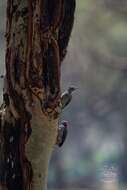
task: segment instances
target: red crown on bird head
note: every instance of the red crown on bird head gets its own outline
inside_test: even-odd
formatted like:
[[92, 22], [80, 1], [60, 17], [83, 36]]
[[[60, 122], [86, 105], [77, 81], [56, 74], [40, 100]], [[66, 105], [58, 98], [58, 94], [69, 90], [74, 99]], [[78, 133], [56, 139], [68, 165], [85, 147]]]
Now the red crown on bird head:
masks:
[[68, 127], [68, 121], [64, 121], [66, 120], [62, 121], [62, 124], [66, 127]]

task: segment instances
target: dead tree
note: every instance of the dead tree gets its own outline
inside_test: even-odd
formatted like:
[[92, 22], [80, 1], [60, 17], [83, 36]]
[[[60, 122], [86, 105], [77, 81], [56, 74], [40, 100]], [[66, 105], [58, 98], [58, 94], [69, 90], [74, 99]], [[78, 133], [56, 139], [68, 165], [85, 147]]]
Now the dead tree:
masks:
[[6, 73], [4, 81], [3, 102], [0, 112], [0, 190], [45, 190], [46, 188], [47, 173], [49, 160], [56, 141], [59, 115], [61, 113], [60, 68], [61, 63], [66, 54], [66, 51], [73, 25], [75, 8], [75, 0], [7, 0], [7, 7], [6, 40]]

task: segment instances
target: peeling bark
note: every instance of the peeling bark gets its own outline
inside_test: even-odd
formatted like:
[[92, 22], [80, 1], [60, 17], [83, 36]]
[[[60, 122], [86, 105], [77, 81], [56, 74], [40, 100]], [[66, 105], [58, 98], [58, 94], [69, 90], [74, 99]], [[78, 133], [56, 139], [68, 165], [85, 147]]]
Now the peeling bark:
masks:
[[[66, 0], [7, 0], [7, 14], [6, 37], [6, 72], [3, 96], [4, 103], [0, 111], [0, 190], [12, 190], [16, 189], [21, 190], [46, 190], [48, 165], [56, 140], [59, 115], [61, 111], [60, 86], [60, 68], [61, 62], [65, 56], [64, 52], [67, 47], [73, 24], [75, 7], [75, 1], [69, 4]], [[69, 26], [66, 31], [65, 25]], [[71, 11], [69, 15], [67, 11]]]

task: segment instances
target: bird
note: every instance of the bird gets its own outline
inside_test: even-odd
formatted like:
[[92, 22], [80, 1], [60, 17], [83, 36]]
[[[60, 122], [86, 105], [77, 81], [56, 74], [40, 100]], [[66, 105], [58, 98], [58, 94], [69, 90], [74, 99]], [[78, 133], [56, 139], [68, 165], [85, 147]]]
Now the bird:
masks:
[[66, 121], [62, 121], [60, 125], [58, 127], [58, 133], [56, 141], [56, 145], [58, 145], [60, 147], [63, 145], [67, 137], [68, 131], [68, 122]]
[[72, 92], [76, 90], [76, 87], [72, 86], [70, 86], [66, 91], [62, 93], [61, 98], [61, 108], [63, 109], [71, 102], [72, 98]]

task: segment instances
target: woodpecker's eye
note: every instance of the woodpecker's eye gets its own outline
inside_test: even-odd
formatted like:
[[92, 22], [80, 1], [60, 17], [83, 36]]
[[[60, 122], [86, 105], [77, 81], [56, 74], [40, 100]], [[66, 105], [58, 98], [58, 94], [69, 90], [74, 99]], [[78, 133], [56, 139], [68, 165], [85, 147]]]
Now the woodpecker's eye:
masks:
[[68, 124], [67, 123], [67, 122], [63, 122], [63, 124], [66, 128]]

